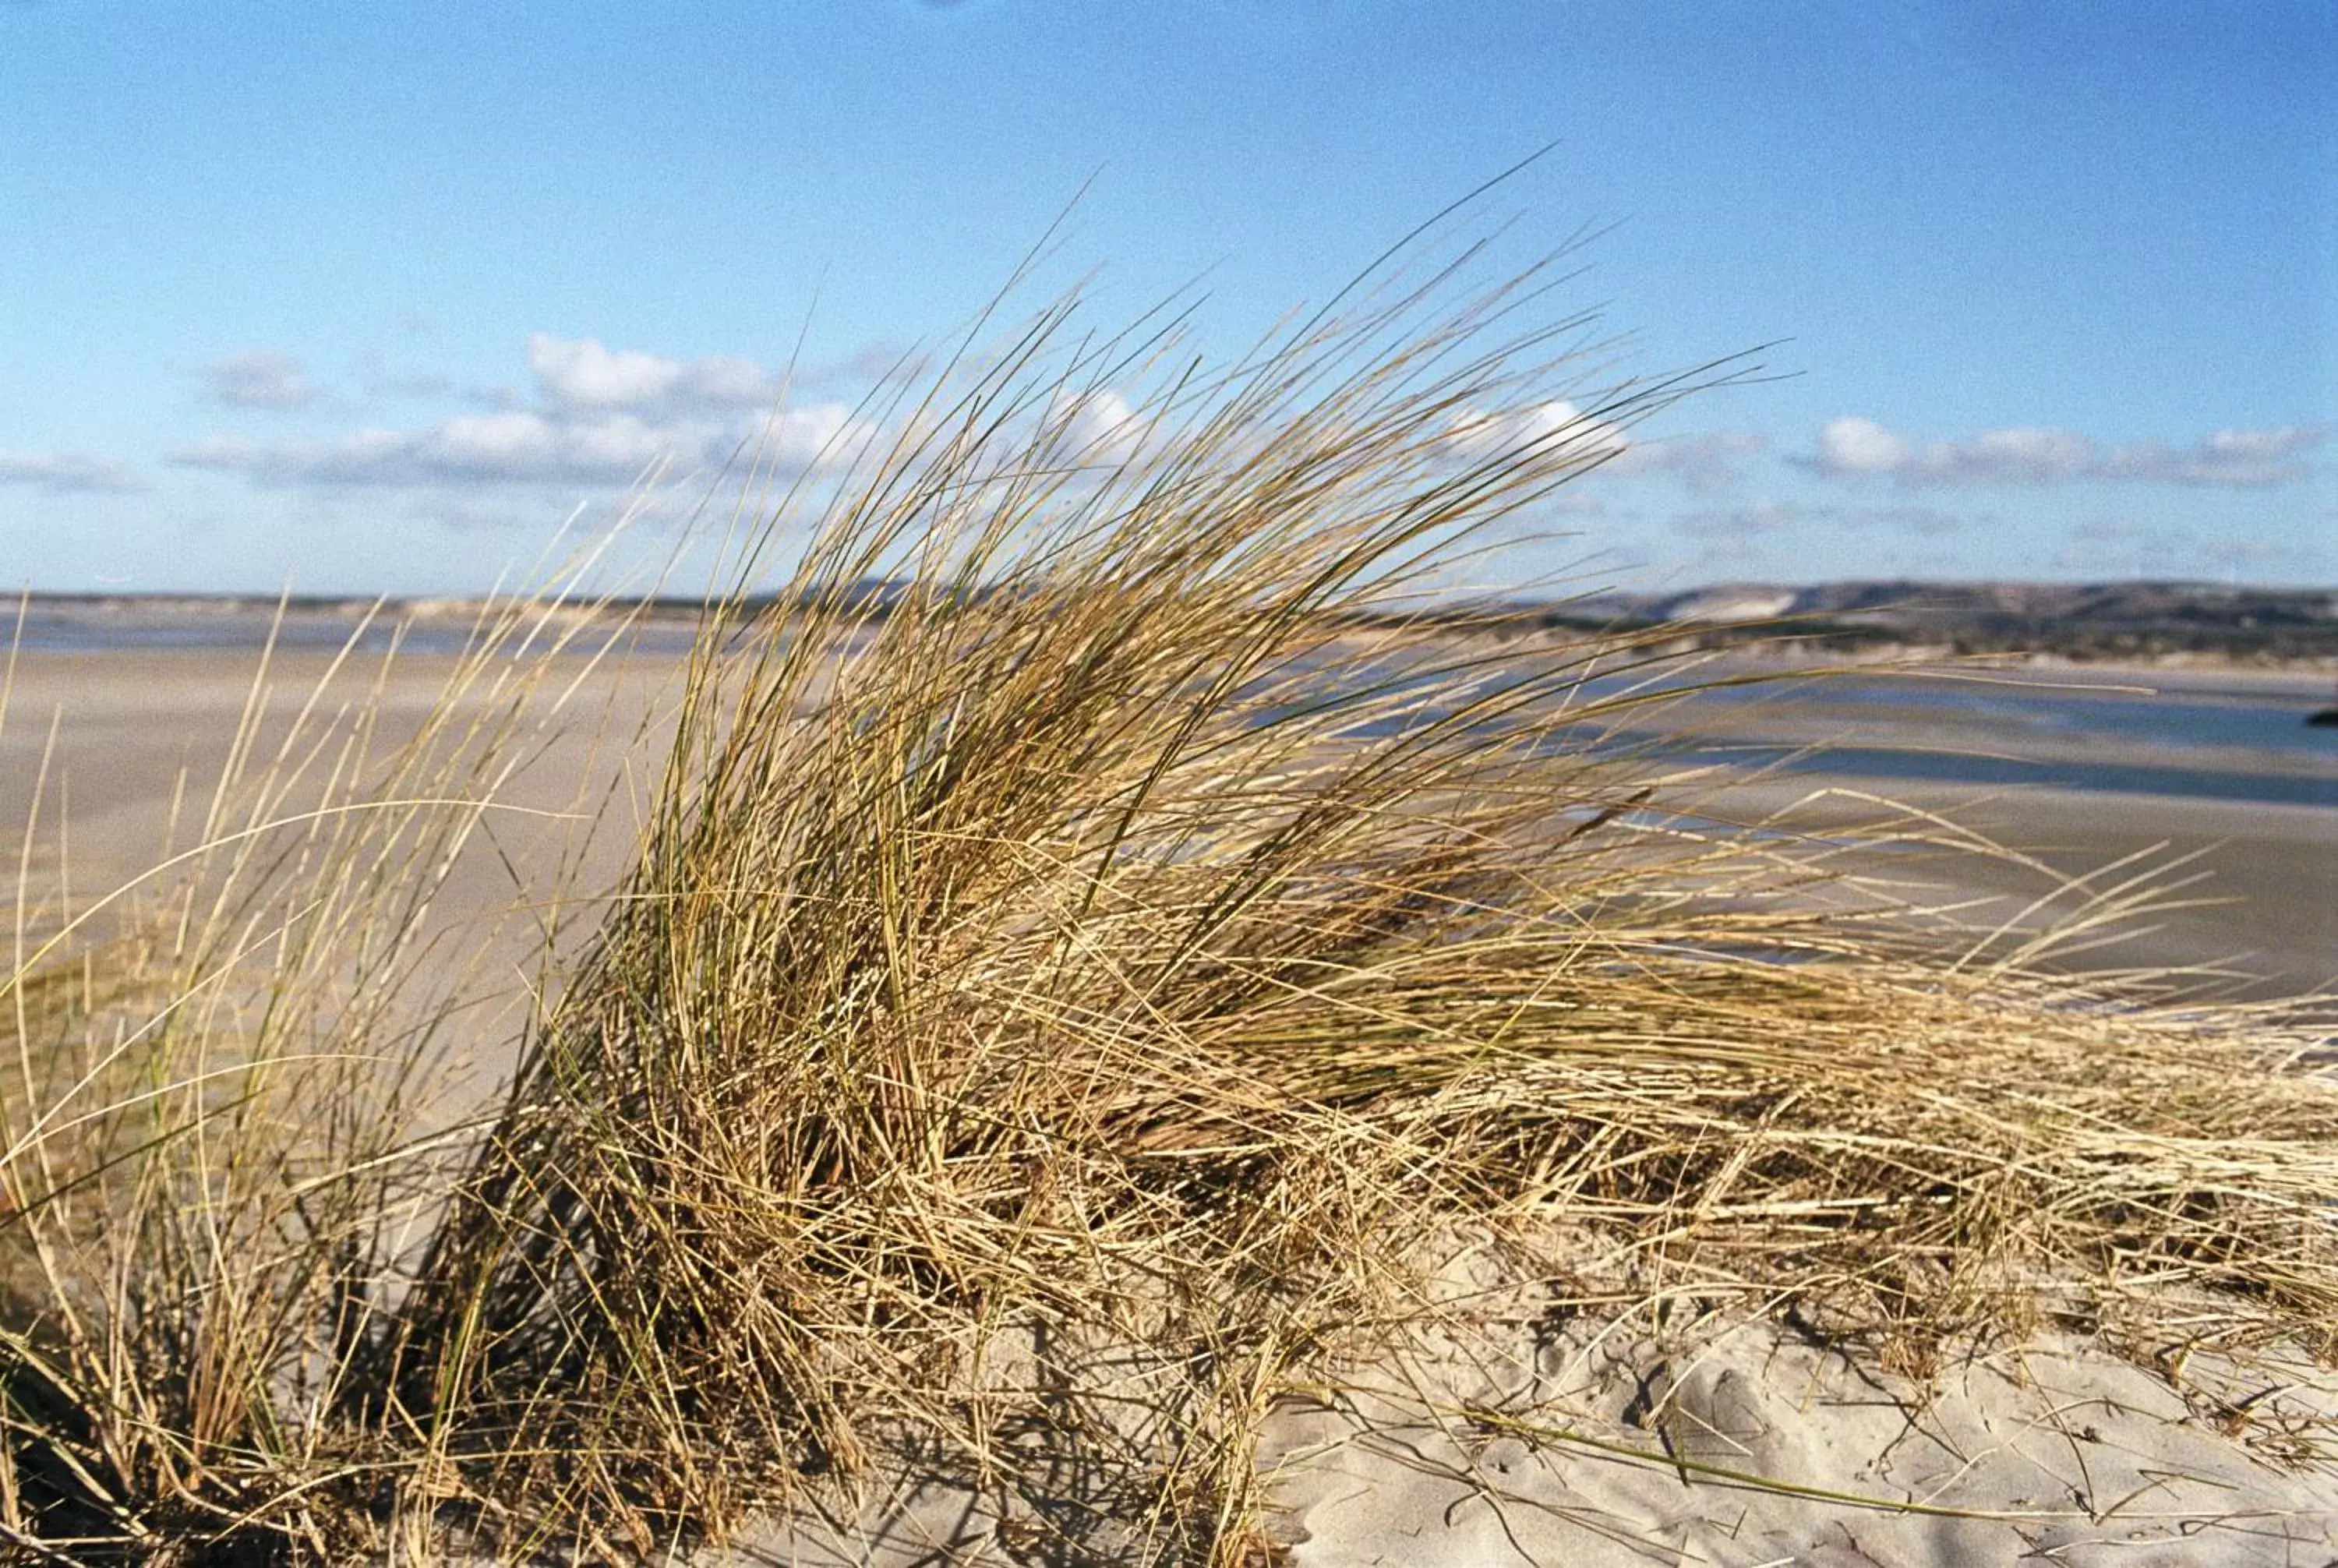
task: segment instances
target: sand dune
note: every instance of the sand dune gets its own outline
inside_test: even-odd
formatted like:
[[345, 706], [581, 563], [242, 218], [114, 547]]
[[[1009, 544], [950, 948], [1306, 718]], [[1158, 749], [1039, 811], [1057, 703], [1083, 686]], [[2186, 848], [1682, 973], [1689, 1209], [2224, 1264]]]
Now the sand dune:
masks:
[[[2034, 1560], [2077, 1564], [2320, 1564], [2338, 1544], [2338, 1501], [2329, 1464], [2300, 1463], [2304, 1425], [2338, 1418], [2338, 1382], [2305, 1364], [2236, 1366], [2196, 1353], [2174, 1379], [2141, 1369], [2068, 1332], [1978, 1352], [1921, 1382], [1891, 1374], [1761, 1318], [1668, 1330], [1585, 1319], [1555, 1327], [1518, 1300], [1512, 1318], [1490, 1312], [1423, 1339], [1417, 1353], [1282, 1403], [1265, 1422], [1259, 1458], [1271, 1499], [1249, 1562], [1289, 1568], [1716, 1565], [1731, 1568], [1942, 1568]], [[1129, 1548], [1130, 1522], [1074, 1485], [1054, 1504], [908, 1465], [762, 1534], [734, 1560], [820, 1568], [1111, 1561]]]
[[[1499, 1283], [1452, 1328], [1425, 1333], [1413, 1364], [1352, 1368], [1344, 1381], [1277, 1407], [1260, 1457], [1272, 1504], [1254, 1562], [1292, 1563], [1963, 1563], [2043, 1557], [2071, 1563], [2322, 1563], [2338, 1547], [2338, 1463], [2308, 1425], [2338, 1418], [2332, 1375], [2274, 1352], [2236, 1362], [2169, 1338], [2156, 1376], [2064, 1331], [1974, 1352], [1928, 1384], [1891, 1377], [1755, 1312], [1717, 1310], [1687, 1325], [1548, 1318]], [[1716, 816], [1781, 820], [1817, 835], [1891, 797], [1913, 800], [2034, 857], [2033, 866], [1911, 851], [1856, 866], [1918, 899], [1958, 906], [1966, 923], [2048, 919], [2038, 896], [2114, 861], [2206, 877], [2171, 895], [2182, 906], [2133, 915], [2125, 942], [2093, 955], [2105, 965], [2199, 968], [2187, 984], [2261, 996], [2309, 991], [2338, 974], [2338, 810], [2067, 790], [1993, 791], [1800, 777], [1744, 784], [1711, 798]], [[20, 659], [0, 750], [0, 820], [23, 824], [40, 793], [41, 818], [25, 864], [36, 884], [66, 877], [81, 899], [136, 873], [168, 840], [174, 799], [199, 799], [218, 769], [250, 687], [247, 652], [28, 653]], [[903, 1467], [794, 1524], [764, 1530], [743, 1559], [804, 1563], [1080, 1561], [1040, 1549], [1062, 1534], [1028, 1504]], [[507, 906], [575, 843], [556, 818], [516, 820], [435, 916], [453, 929]], [[614, 876], [629, 838], [624, 748], [570, 738], [545, 752], [511, 797], [548, 809], [574, 799], [580, 778], [614, 782], [614, 820], [590, 856], [584, 885]], [[590, 677], [577, 711], [606, 713], [615, 736], [638, 728], [673, 665], [662, 658]], [[389, 677], [384, 722], [411, 721], [436, 695], [445, 659], [417, 656]], [[301, 652], [279, 667], [288, 694], [321, 671], [324, 655]]]

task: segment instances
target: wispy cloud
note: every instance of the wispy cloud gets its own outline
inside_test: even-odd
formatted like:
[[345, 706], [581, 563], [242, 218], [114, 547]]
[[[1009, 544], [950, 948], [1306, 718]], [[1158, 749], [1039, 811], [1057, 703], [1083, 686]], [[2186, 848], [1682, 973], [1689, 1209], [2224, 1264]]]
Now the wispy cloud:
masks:
[[200, 371], [208, 396], [215, 401], [232, 407], [290, 411], [310, 407], [321, 401], [325, 394], [309, 379], [301, 360], [280, 350], [260, 348], [229, 354], [206, 365]]
[[1484, 458], [1504, 452], [1531, 448], [1589, 460], [1603, 456], [1621, 456], [1629, 445], [1622, 427], [1589, 414], [1567, 399], [1549, 399], [1528, 407], [1498, 411], [1464, 411], [1455, 415], [1444, 437], [1453, 450], [1471, 458]]
[[1937, 535], [1958, 532], [1967, 526], [1967, 517], [1930, 506], [1916, 505], [1897, 505], [1813, 508], [1813, 515], [1852, 528], [1884, 527], [1916, 535]]
[[[630, 482], [661, 461], [687, 471], [722, 464], [749, 433], [710, 422], [659, 422], [624, 413], [578, 420], [526, 409], [462, 416], [416, 432], [372, 428], [334, 440], [311, 443], [259, 443], [235, 438], [214, 438], [175, 452], [170, 461], [182, 466], [240, 474], [262, 485], [423, 486], [575, 484], [604, 486]], [[846, 434], [849, 414], [842, 405], [830, 404], [787, 411], [778, 417], [764, 461], [781, 468], [807, 467], [833, 441]]]
[[231, 437], [212, 438], [173, 453], [170, 461], [182, 466], [241, 474], [264, 485], [398, 485], [575, 482], [622, 483], [680, 446], [685, 456], [700, 455], [703, 441], [691, 433], [654, 430], [634, 417], [622, 416], [580, 424], [556, 424], [531, 411], [462, 416], [427, 429], [408, 433], [374, 427], [328, 442], [262, 443]]
[[0, 450], [0, 485], [27, 486], [52, 494], [124, 494], [141, 492], [149, 487], [131, 468], [112, 460], [78, 453], [31, 453]]
[[1446, 439], [1450, 446], [1466, 456], [1484, 457], [1504, 450], [1534, 446], [1587, 462], [1597, 459], [1604, 476], [1665, 475], [1700, 491], [1727, 488], [1741, 480], [1744, 462], [1765, 449], [1764, 437], [1751, 432], [1721, 431], [1645, 440], [1567, 399], [1552, 399], [1500, 413], [1465, 411], [1455, 416]]
[[1670, 521], [1676, 531], [1696, 537], [1717, 538], [1770, 534], [1808, 524], [1855, 528], [1886, 527], [1918, 535], [1938, 535], [1955, 532], [1966, 525], [1964, 517], [1931, 507], [1919, 505], [1848, 506], [1773, 499], [1675, 514]]
[[1773, 533], [1805, 521], [1812, 514], [1805, 508], [1787, 501], [1767, 501], [1735, 506], [1705, 509], [1675, 514], [1671, 523], [1675, 531], [1696, 537], [1714, 539], [1740, 539], [1754, 534]]
[[454, 397], [459, 390], [453, 377], [435, 372], [393, 369], [380, 351], [368, 350], [358, 356], [358, 370], [363, 395], [373, 399], [392, 398], [443, 399]]
[[2198, 545], [2187, 531], [2147, 524], [2127, 516], [2096, 516], [2066, 529], [2061, 545], [2049, 559], [2058, 571], [2109, 577], [2134, 577], [2178, 574], [2180, 562], [2197, 556]]
[[1053, 443], [1066, 459], [1081, 465], [1105, 469], [1131, 460], [1139, 451], [1154, 426], [1153, 418], [1133, 407], [1125, 395], [1106, 387], [1076, 392], [1063, 392], [1051, 398], [1040, 419], [1041, 426], [1053, 433]]
[[526, 359], [545, 404], [558, 408], [648, 412], [769, 407], [779, 396], [778, 383], [752, 359], [742, 356], [715, 356], [686, 361], [637, 350], [610, 350], [595, 338], [563, 339], [539, 331], [527, 338]]
[[2307, 473], [2301, 456], [2323, 440], [2324, 432], [2310, 426], [2220, 429], [2185, 447], [2153, 440], [2107, 447], [2068, 428], [2044, 426], [1999, 428], [1962, 439], [1918, 441], [1870, 418], [1845, 416], [1830, 421], [1821, 430], [1815, 452], [1795, 461], [1823, 476], [1842, 480], [1888, 478], [1908, 485], [2044, 485], [2094, 482], [2125, 482], [2244, 488], [2264, 487], [2295, 482]]
[[1608, 476], [1662, 475], [1676, 480], [1695, 491], [1725, 490], [1742, 481], [1745, 463], [1766, 449], [1766, 438], [1753, 432], [1720, 431], [1634, 442], [1602, 471]]
[[2305, 564], [2311, 559], [2294, 546], [2279, 541], [2252, 538], [2222, 538], [2207, 542], [2198, 548], [2197, 560], [2211, 571], [2237, 577], [2248, 572]]
[[537, 333], [525, 346], [535, 396], [417, 428], [369, 427], [328, 439], [271, 442], [221, 436], [193, 443], [170, 455], [174, 466], [240, 475], [269, 487], [405, 487], [457, 490], [505, 485], [614, 485], [628, 483], [663, 462], [687, 473], [720, 466], [747, 443], [768, 466], [801, 471], [835, 446], [852, 442], [857, 426], [846, 404], [827, 401], [768, 414], [778, 394], [777, 382], [752, 359], [726, 355], [688, 361], [633, 350], [612, 350], [595, 339], [565, 339]]
[[2289, 483], [2304, 476], [2306, 469], [2299, 456], [2324, 440], [2325, 432], [2316, 428], [2292, 426], [2263, 429], [2230, 428], [2216, 430], [2189, 448], [2173, 448], [2156, 442], [2136, 443], [2106, 453], [2102, 466], [2105, 477], [2139, 479], [2180, 484], [2253, 487]]

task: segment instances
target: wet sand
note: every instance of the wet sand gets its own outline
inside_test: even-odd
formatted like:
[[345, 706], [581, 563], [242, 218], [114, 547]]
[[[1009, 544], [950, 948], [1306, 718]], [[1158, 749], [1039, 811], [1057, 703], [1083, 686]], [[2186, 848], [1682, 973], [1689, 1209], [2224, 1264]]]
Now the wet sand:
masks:
[[[175, 650], [28, 652], [17, 656], [5, 713], [0, 715], [0, 831], [14, 850], [38, 800], [39, 818], [31, 855], [35, 867], [57, 868], [60, 821], [73, 883], [87, 892], [139, 873], [172, 842], [184, 848], [218, 781], [261, 666], [254, 650]], [[670, 657], [591, 671], [577, 659], [578, 687], [565, 705], [565, 740], [526, 771], [514, 802], [544, 810], [562, 801], [582, 769], [607, 765], [610, 752], [589, 763], [594, 735], [623, 736], [635, 727], [677, 667]], [[256, 757], [269, 758], [313, 693], [321, 715], [363, 701], [384, 668], [378, 655], [352, 659], [322, 688], [335, 656], [326, 650], [280, 652], [270, 665]], [[457, 662], [448, 655], [402, 654], [379, 681], [378, 755], [410, 736], [440, 696]], [[172, 839], [173, 800], [182, 825]]]
[[[1822, 753], [1805, 772], [1771, 777], [1714, 795], [1716, 816], [1761, 820], [1800, 800], [1791, 825], [1815, 833], [1879, 812], [1883, 798], [1923, 808], [2036, 858], [2032, 868], [1967, 856], [1900, 856], [1873, 870], [1941, 900], [1959, 889], [1992, 900], [1970, 912], [1975, 922], [2010, 918], [2055, 885], [2047, 868], [2075, 878], [2118, 863], [2164, 867], [2176, 906], [2127, 921], [2132, 939], [2098, 956], [2114, 965], [2225, 965], [2263, 977], [2251, 994], [2313, 989], [2338, 979], [2338, 808], [2028, 784], [1993, 787], [1831, 772]], [[38, 883], [63, 874], [83, 897], [135, 875], [161, 856], [177, 795], [183, 847], [215, 781], [250, 690], [257, 655], [235, 649], [22, 653], [0, 734], [0, 823], [15, 849], [39, 793], [40, 817], [26, 862]], [[1992, 730], [1986, 711], [1957, 720], [1833, 701], [1822, 687], [1734, 712], [1712, 727], [1718, 737], [1961, 749], [2044, 759], [2089, 760], [2104, 750], [2100, 738]], [[634, 735], [676, 671], [673, 656], [662, 652], [587, 675], [568, 704], [567, 731], [508, 792], [514, 803], [547, 810], [573, 804], [580, 777], [619, 770], [623, 739]], [[420, 720], [454, 665], [445, 654], [404, 655], [384, 686], [383, 730], [391, 739]], [[2265, 692], [2302, 704], [2319, 688], [2316, 677], [2187, 671], [2187, 691]], [[307, 650], [278, 656], [270, 738], [329, 665], [327, 652]], [[621, 788], [592, 864], [591, 876], [614, 877], [634, 826]], [[532, 853], [553, 854], [562, 834], [508, 821], [498, 839], [525, 878]], [[451, 892], [481, 904], [525, 894], [501, 868], [477, 867]], [[2084, 670], [2086, 681], [2132, 687], [2168, 681], [2164, 672]], [[344, 676], [333, 701], [352, 699], [376, 666], [367, 662]], [[2175, 749], [2125, 747], [2127, 762], [2166, 761]], [[2275, 762], [2294, 771], [2313, 767], [2312, 756]], [[635, 770], [654, 761], [635, 749]]]
[[1994, 789], [1853, 778], [1793, 777], [1715, 791], [1707, 804], [1717, 819], [1769, 826], [1822, 839], [1853, 825], [1896, 820], [1911, 834], [1949, 835], [1952, 829], [1907, 818], [1900, 808], [1914, 808], [2015, 853], [2009, 857], [1915, 845], [1888, 852], [1854, 850], [1835, 864], [1875, 882], [1878, 893], [1945, 913], [1984, 936], [2005, 925], [2034, 935], [2073, 921], [2100, 895], [2125, 896], [2130, 908], [2068, 939], [2058, 963], [2068, 967], [2196, 971], [2172, 982], [2196, 995], [2262, 1000], [2338, 989], [2338, 811], [2312, 807], [2043, 788]]

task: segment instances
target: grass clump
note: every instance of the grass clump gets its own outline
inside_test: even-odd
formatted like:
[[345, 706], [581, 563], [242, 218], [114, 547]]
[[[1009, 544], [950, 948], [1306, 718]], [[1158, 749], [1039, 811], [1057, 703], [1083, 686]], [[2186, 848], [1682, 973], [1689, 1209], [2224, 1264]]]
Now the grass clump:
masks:
[[[2022, 1323], [2045, 1293], [2196, 1286], [2267, 1334], [2338, 1322], [2338, 1096], [2279, 1015], [2160, 1005], [2002, 964], [1931, 956], [1893, 918], [1820, 896], [1813, 857], [1789, 837], [1734, 831], [1695, 810], [1695, 780], [1624, 733], [1666, 696], [1657, 632], [1492, 650], [1423, 604], [1481, 542], [1618, 450], [1628, 427], [1701, 379], [1582, 393], [1562, 332], [1514, 330], [1533, 279], [1449, 308], [1449, 276], [1380, 289], [1215, 373], [1174, 359], [1168, 337], [1076, 340], [1068, 306], [879, 407], [845, 436], [849, 463], [776, 592], [713, 604], [689, 662], [633, 865], [581, 940], [549, 927], [515, 1070], [473, 1120], [449, 1117], [418, 1064], [469, 1012], [379, 1004], [422, 975], [423, 903], [518, 760], [552, 658], [495, 642], [464, 679], [516, 694], [484, 729], [465, 686], [388, 769], [334, 762], [317, 812], [260, 789], [248, 838], [206, 824], [205, 916], [142, 924], [123, 997], [42, 1006], [70, 939], [17, 965], [21, 1087], [7, 1102], [15, 1310], [0, 1336], [15, 1461], [0, 1507], [15, 1537], [339, 1556], [399, 1542], [623, 1555], [725, 1534], [823, 1475], [918, 1460], [1030, 1504], [1008, 1522], [1060, 1559], [1240, 1562], [1256, 1501], [1249, 1446], [1270, 1399], [1307, 1370], [1402, 1330], [1438, 1241], [1467, 1228], [1625, 1290], [1744, 1282], [1916, 1357], [1943, 1333]], [[796, 499], [751, 533], [737, 579], [791, 538]]]

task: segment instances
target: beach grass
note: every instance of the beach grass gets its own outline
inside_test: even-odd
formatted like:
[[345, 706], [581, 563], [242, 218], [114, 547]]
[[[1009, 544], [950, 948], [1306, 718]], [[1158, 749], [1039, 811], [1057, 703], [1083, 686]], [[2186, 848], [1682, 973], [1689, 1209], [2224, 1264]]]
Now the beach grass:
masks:
[[[26, 1553], [322, 1561], [463, 1551], [623, 1558], [729, 1536], [816, 1487], [913, 1461], [1021, 1495], [1056, 1561], [1260, 1562], [1257, 1427], [1279, 1394], [1407, 1332], [1454, 1237], [1506, 1250], [1567, 1298], [1744, 1291], [1914, 1373], [1954, 1337], [2023, 1332], [2050, 1310], [2107, 1327], [2178, 1296], [2232, 1345], [2288, 1337], [2338, 1352], [2338, 1094], [2304, 1014], [2166, 1000], [2127, 980], [2046, 974], [2019, 940], [1944, 944], [1935, 925], [1828, 890], [1839, 846], [1713, 809], [1714, 770], [1632, 738], [1692, 713], [1699, 668], [1657, 629], [1503, 643], [1471, 632], [1467, 583], [1557, 489], [1596, 472], [1641, 419], [1740, 368], [1587, 388], [1586, 322], [1540, 319], [1541, 276], [1469, 293], [1469, 271], [1403, 261], [1227, 367], [1186, 360], [1161, 322], [1099, 341], [1066, 299], [927, 374], [904, 373], [840, 436], [821, 482], [776, 486], [746, 460], [738, 534], [639, 787], [639, 840], [616, 887], [533, 890], [521, 1023], [495, 1033], [468, 946], [433, 927], [432, 902], [464, 854], [486, 854], [545, 735], [590, 720], [576, 671], [623, 622], [567, 614], [569, 590], [499, 603], [418, 734], [385, 738], [355, 652], [289, 720], [256, 701], [220, 780], [190, 788], [185, 851], [98, 906], [21, 897], [7, 1001], [0, 1530]], [[582, 792], [564, 811], [582, 832], [611, 813]]]

